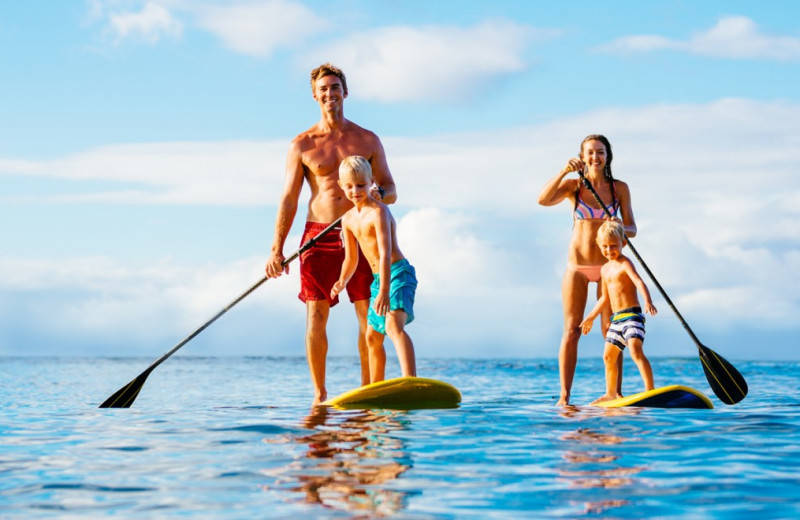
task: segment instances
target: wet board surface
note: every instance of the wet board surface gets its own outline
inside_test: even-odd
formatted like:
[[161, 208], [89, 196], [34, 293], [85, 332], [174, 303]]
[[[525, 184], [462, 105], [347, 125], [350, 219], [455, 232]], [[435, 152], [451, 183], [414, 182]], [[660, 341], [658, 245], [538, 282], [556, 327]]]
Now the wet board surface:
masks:
[[414, 377], [401, 377], [370, 384], [351, 390], [324, 402], [323, 405], [331, 406], [339, 408], [380, 408], [409, 410], [413, 409], [438, 408], [455, 408], [461, 401], [461, 395], [458, 389], [449, 383], [433, 379]]
[[598, 403], [594, 406], [613, 408], [630, 406], [662, 408], [683, 408], [712, 409], [713, 405], [707, 396], [695, 389], [681, 385], [671, 385], [623, 397], [615, 400]]

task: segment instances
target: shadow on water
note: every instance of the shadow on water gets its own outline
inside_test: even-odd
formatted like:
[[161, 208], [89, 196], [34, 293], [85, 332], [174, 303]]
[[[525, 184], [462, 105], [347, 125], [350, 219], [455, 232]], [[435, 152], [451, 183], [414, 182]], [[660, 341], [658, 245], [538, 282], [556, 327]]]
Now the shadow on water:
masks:
[[319, 505], [325, 508], [343, 511], [388, 515], [394, 514], [406, 508], [407, 492], [392, 488], [388, 485], [412, 466], [410, 454], [405, 450], [404, 441], [392, 434], [407, 428], [403, 420], [407, 416], [402, 412], [383, 410], [336, 410], [325, 407], [316, 407], [303, 419], [302, 426], [311, 432], [268, 442], [286, 442], [301, 447], [301, 455], [286, 467], [271, 473], [277, 479], [274, 487], [300, 494], [299, 500], [305, 503]]

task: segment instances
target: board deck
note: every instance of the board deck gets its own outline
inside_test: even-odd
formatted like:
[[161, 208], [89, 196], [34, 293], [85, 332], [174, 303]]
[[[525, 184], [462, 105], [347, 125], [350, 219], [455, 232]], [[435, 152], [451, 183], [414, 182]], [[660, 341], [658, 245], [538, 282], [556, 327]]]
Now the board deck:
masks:
[[712, 409], [713, 405], [707, 396], [695, 389], [681, 385], [671, 385], [623, 397], [615, 400], [598, 403], [594, 406], [613, 408], [630, 406], [664, 408], [681, 408]]
[[401, 377], [370, 384], [348, 391], [321, 404], [341, 408], [380, 408], [409, 410], [414, 409], [437, 408], [456, 408], [461, 401], [461, 395], [458, 389], [448, 383], [433, 379], [414, 377]]

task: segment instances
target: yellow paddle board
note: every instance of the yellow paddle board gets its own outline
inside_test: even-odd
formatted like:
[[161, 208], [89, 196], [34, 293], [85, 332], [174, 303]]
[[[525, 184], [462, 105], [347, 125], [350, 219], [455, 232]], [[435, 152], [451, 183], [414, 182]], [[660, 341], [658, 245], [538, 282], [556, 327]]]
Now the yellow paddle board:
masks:
[[707, 396], [695, 389], [681, 385], [671, 385], [627, 396], [614, 400], [594, 404], [601, 407], [612, 408], [631, 406], [665, 408], [689, 408], [712, 409], [713, 405]]
[[442, 381], [431, 379], [415, 377], [401, 377], [370, 384], [348, 391], [321, 404], [341, 408], [379, 408], [408, 410], [412, 409], [435, 408], [456, 408], [461, 400], [461, 395], [458, 389], [452, 385]]

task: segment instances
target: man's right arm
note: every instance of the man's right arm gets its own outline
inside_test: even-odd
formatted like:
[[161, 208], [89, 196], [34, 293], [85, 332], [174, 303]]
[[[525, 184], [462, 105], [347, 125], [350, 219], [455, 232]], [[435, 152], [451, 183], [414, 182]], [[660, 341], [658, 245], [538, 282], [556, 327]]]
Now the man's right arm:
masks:
[[304, 177], [304, 169], [300, 149], [296, 139], [291, 146], [287, 158], [284, 188], [279, 203], [275, 226], [275, 232], [270, 254], [266, 267], [266, 273], [269, 278], [280, 276], [284, 272], [288, 272], [288, 265], [284, 268], [283, 263], [285, 259], [283, 252], [285, 241], [291, 229], [294, 218], [296, 214]]

